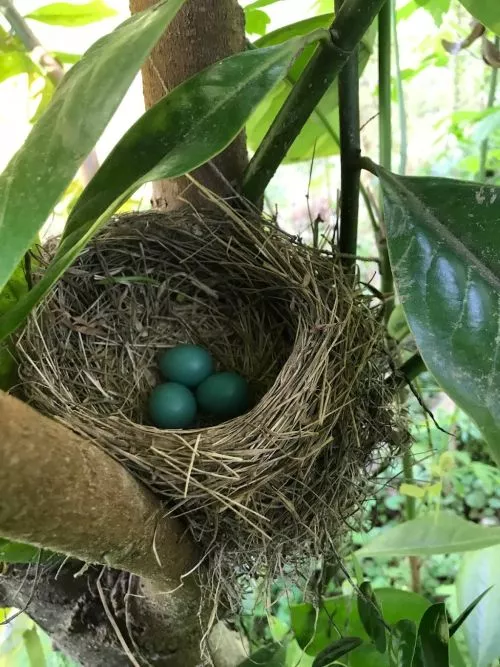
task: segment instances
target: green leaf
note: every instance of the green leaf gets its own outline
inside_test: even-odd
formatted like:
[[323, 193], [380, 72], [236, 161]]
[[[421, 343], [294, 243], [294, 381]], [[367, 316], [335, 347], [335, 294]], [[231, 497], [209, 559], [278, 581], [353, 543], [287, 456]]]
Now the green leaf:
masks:
[[263, 667], [285, 667], [286, 651], [286, 647], [279, 643], [274, 643], [258, 650], [241, 663], [240, 663], [238, 667], [259, 667], [259, 665]]
[[500, 544], [500, 527], [484, 527], [450, 513], [442, 512], [436, 515], [427, 515], [389, 527], [380, 533], [372, 540], [356, 552], [357, 557], [373, 556], [388, 557], [413, 555], [418, 556], [461, 552], [475, 550], [494, 545]]
[[[354, 596], [340, 596], [323, 600], [323, 608], [318, 612], [311, 604], [305, 603], [291, 606], [291, 624], [299, 645], [310, 655], [316, 655], [328, 646], [338, 635], [337, 628], [350, 635], [357, 636], [366, 641], [371, 640], [361, 622]], [[392, 626], [402, 619], [409, 619], [418, 623], [429, 604], [423, 597], [414, 593], [388, 588], [382, 588], [375, 591], [379, 605], [382, 607], [385, 621]], [[365, 646], [354, 651], [350, 659], [351, 664], [355, 665], [355, 657]], [[373, 648], [369, 655], [378, 660], [379, 653]], [[380, 663], [374, 662], [374, 666]]]
[[33, 627], [24, 631], [23, 634], [24, 645], [26, 650], [31, 667], [45, 667], [46, 663], [44, 650], [36, 627]]
[[429, 607], [425, 612], [420, 622], [418, 631], [416, 651], [413, 661], [413, 667], [447, 667], [449, 664], [449, 634], [445, 603], [438, 603]]
[[270, 22], [270, 17], [264, 11], [257, 9], [249, 10], [247, 6], [245, 9], [245, 25], [247, 33], [253, 34], [264, 35]]
[[26, 53], [20, 40], [16, 37], [11, 35], [4, 29], [0, 25], [0, 83], [10, 77], [25, 73], [30, 74], [36, 73], [37, 69], [27, 53]]
[[495, 0], [460, 0], [461, 4], [481, 23], [498, 35], [500, 35], [500, 4]]
[[361, 583], [359, 587], [360, 591], [357, 597], [357, 601], [358, 613], [364, 628], [368, 635], [373, 641], [377, 650], [381, 653], [385, 653], [387, 647], [386, 630], [382, 616], [382, 612], [369, 582], [366, 581]]
[[30, 563], [37, 560], [40, 550], [39, 548], [34, 546], [17, 542], [13, 542], [6, 539], [0, 538], [0, 562], [13, 563]]
[[392, 311], [387, 324], [387, 330], [390, 336], [398, 342], [400, 342], [410, 334], [410, 330], [406, 319], [402, 305], [398, 304]]
[[70, 216], [58, 252], [42, 278], [22, 301], [0, 319], [0, 340], [12, 332], [72, 262], [90, 239], [115, 211], [139, 186], [147, 181], [177, 177], [191, 171], [221, 151], [239, 134], [252, 110], [285, 74], [296, 53], [304, 43], [302, 39], [295, 39], [281, 45], [237, 54], [217, 63], [201, 72], [179, 86], [143, 115], [118, 143], [82, 194]]
[[461, 626], [472, 612], [487, 593], [493, 588], [493, 584], [490, 586], [476, 597], [466, 608], [454, 622], [450, 625], [449, 630], [450, 637], [452, 637], [455, 633]]
[[398, 290], [410, 328], [426, 365], [453, 400], [476, 421], [487, 441], [494, 459], [500, 465], [500, 336], [498, 326], [500, 315], [500, 228], [498, 224], [498, 208], [500, 200], [500, 188], [441, 178], [424, 178], [396, 176], [379, 167], [373, 167], [382, 184], [389, 252]]
[[[307, 161], [311, 159], [314, 153], [315, 157], [323, 157], [339, 153], [337, 138], [339, 134], [338, 117], [338, 95], [337, 82], [334, 82], [320, 102], [291, 147], [286, 158], [285, 162]], [[302, 53], [291, 68], [288, 76], [259, 106], [250, 118], [246, 128], [249, 147], [254, 151], [262, 140], [289, 94], [291, 88], [300, 76], [313, 54], [314, 46], [308, 46]], [[333, 14], [323, 14], [284, 27], [270, 33], [255, 42], [254, 46], [261, 48], [281, 43], [293, 37], [304, 35], [317, 29], [329, 27], [333, 19]], [[359, 70], [361, 75], [372, 52], [376, 31], [375, 22], [361, 42]]]
[[78, 4], [59, 2], [42, 6], [26, 15], [25, 18], [31, 19], [48, 24], [61, 26], [72, 27], [82, 26], [108, 18], [116, 15], [118, 13], [106, 4], [103, 0], [93, 0], [83, 4]]
[[342, 637], [331, 644], [317, 655], [312, 667], [328, 667], [333, 664], [336, 660], [349, 653], [358, 647], [364, 642], [358, 637]]
[[[28, 287], [25, 275], [24, 260], [17, 268], [7, 284], [0, 293], [0, 316], [9, 310], [28, 292]], [[12, 388], [17, 382], [17, 364], [15, 358], [15, 351], [11, 342], [0, 343], [0, 390], [6, 391]]]
[[0, 290], [4, 287], [56, 203], [72, 179], [79, 166], [91, 150], [116, 109], [144, 60], [184, 0], [168, 0], [127, 20], [109, 35], [97, 41], [67, 75], [57, 89], [48, 108], [0, 177]]
[[415, 622], [407, 619], [403, 619], [397, 622], [393, 629], [393, 649], [397, 667], [412, 667], [415, 651], [417, 639], [417, 626]]
[[416, 4], [421, 7], [424, 7], [432, 16], [437, 26], [441, 25], [443, 20], [443, 16], [447, 13], [450, 7], [450, 0], [416, 0]]
[[498, 630], [498, 612], [500, 605], [500, 545], [465, 555], [456, 580], [458, 607], [466, 610], [469, 605], [477, 599], [478, 594], [493, 585], [492, 589], [484, 599], [468, 616], [462, 626], [468, 648], [474, 667], [488, 667], [500, 657], [500, 634]]

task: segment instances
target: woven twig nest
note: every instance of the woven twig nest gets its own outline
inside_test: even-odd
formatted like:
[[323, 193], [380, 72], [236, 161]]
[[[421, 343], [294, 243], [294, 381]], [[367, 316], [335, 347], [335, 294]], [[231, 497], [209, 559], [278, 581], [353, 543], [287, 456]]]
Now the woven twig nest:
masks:
[[[211, 574], [230, 597], [236, 575], [281, 569], [283, 561], [328, 553], [344, 532], [343, 523], [357, 509], [366, 492], [367, 475], [373, 463], [391, 446], [395, 429], [392, 396], [384, 380], [388, 367], [378, 308], [343, 271], [338, 256], [313, 250], [263, 221], [246, 222], [236, 215], [201, 215], [190, 210], [169, 214], [150, 213], [124, 216], [116, 220], [92, 242], [54, 288], [49, 298], [34, 311], [17, 342], [25, 397], [42, 412], [55, 416], [111, 453], [166, 501], [166, 511], [184, 518], [195, 540], [202, 545]], [[158, 383], [158, 353], [180, 342], [194, 342], [209, 348], [221, 369], [239, 371], [250, 383], [254, 406], [244, 415], [217, 425], [201, 424], [191, 430], [163, 431], [148, 425], [145, 404], [152, 387]]]

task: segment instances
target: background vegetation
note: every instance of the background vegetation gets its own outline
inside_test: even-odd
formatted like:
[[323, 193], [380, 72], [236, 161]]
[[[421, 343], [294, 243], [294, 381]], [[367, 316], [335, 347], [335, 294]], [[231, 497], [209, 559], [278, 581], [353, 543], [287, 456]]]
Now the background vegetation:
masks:
[[[276, 580], [271, 608], [255, 604], [256, 590], [249, 590], [237, 627], [247, 639], [258, 664], [299, 666], [335, 664], [326, 627], [332, 614], [343, 635], [362, 636], [365, 646], [339, 659], [350, 665], [411, 665], [380, 651], [380, 614], [367, 621], [353, 585], [368, 581], [377, 594], [386, 624], [394, 624], [403, 617], [419, 623], [424, 610], [445, 603], [445, 622], [453, 622], [474, 599], [493, 586], [450, 641], [450, 663], [456, 667], [486, 667], [500, 663], [500, 639], [497, 620], [500, 603], [500, 472], [475, 422], [446, 395], [426, 371], [413, 383], [417, 397], [408, 391], [408, 409], [413, 439], [411, 455], [378, 473], [373, 497], [367, 501], [360, 521], [353, 526], [344, 556], [348, 575], [335, 571], [318, 594], [333, 601], [320, 604], [318, 615], [311, 615], [311, 590], [305, 595], [305, 581], [292, 587]], [[378, 74], [376, 23], [364, 37], [360, 50], [360, 105], [362, 153], [374, 157], [385, 150], [378, 138], [384, 134], [383, 86], [389, 85], [392, 148], [382, 165], [413, 176], [437, 176], [500, 186], [500, 104], [496, 89], [500, 55], [497, 51], [500, 15], [494, 1], [404, 0], [387, 4], [393, 34], [390, 50], [393, 65]], [[338, 217], [340, 165], [336, 140], [339, 130], [337, 93], [332, 89], [318, 107], [324, 118], [312, 117], [266, 190], [265, 206], [286, 229], [313, 243], [313, 221], [320, 217], [320, 234], [330, 237]], [[46, 108], [56, 86], [46, 71], [34, 65], [20, 36], [0, 14], [0, 166], [4, 168]], [[121, 1], [49, 4], [36, 0], [15, 3], [47, 50], [68, 70], [94, 41], [128, 16]], [[276, 45], [295, 34], [330, 25], [333, 1], [263, 0], [245, 3], [248, 39], [257, 46]], [[24, 613], [0, 628], [0, 665], [60, 665], [69, 663]], [[363, 171], [365, 195], [362, 201], [358, 249], [363, 279], [381, 289], [376, 232], [381, 221], [377, 179]], [[95, 150], [101, 162], [122, 134], [143, 112], [142, 96], [136, 79]], [[257, 105], [247, 123], [249, 148], [255, 150], [291, 86], [285, 79]], [[85, 172], [79, 171], [42, 229], [42, 238], [60, 232], [86, 183]], [[388, 330], [400, 342], [402, 359], [410, 359], [417, 349], [400, 308], [395, 308]], [[150, 186], [135, 184], [120, 203], [121, 211], [149, 208]], [[471, 33], [471, 12], [487, 27], [491, 48], [486, 56], [481, 38], [462, 50], [459, 43]], [[0, 559], [9, 562], [9, 542], [0, 543]], [[297, 78], [303, 65], [299, 58], [288, 75]], [[14, 298], [5, 290], [0, 297], [0, 308]], [[5, 362], [0, 368], [6, 385], [11, 370]], [[444, 665], [424, 657], [419, 665]], [[0, 609], [4, 619], [12, 612]]]

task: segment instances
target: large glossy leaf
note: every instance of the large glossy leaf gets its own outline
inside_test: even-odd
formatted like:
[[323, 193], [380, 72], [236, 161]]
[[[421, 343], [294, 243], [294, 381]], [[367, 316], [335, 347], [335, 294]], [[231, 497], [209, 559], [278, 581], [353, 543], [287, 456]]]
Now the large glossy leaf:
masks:
[[204, 70], [179, 86], [143, 115], [118, 143], [80, 197], [68, 220], [62, 241], [54, 259], [47, 269], [42, 280], [16, 306], [0, 319], [0, 340], [12, 332], [75, 258], [82, 248], [123, 202], [143, 183], [164, 178], [174, 178], [191, 171], [224, 149], [240, 132], [253, 109], [285, 74], [294, 57], [304, 43], [302, 39], [298, 38], [277, 46], [236, 54]]
[[413, 661], [413, 667], [447, 667], [449, 664], [449, 633], [446, 612], [446, 608], [444, 603], [437, 603], [429, 607], [425, 612], [419, 624], [416, 649]]
[[489, 592], [492, 588], [494, 583], [478, 595], [474, 599], [460, 614], [456, 620], [451, 623], [449, 627], [449, 632], [451, 638], [455, 633], [459, 629], [474, 610], [481, 601]]
[[61, 195], [69, 184], [81, 163], [92, 149], [120, 102], [144, 60], [184, 0], [168, 0], [125, 21], [114, 32], [95, 43], [64, 79], [56, 91], [48, 108], [0, 177], [0, 290], [3, 288]]
[[[287, 162], [310, 160], [313, 154], [318, 158], [338, 153], [339, 149], [335, 136], [339, 135], [338, 120], [338, 97], [337, 82], [335, 81], [317, 106], [316, 111], [309, 119], [290, 149], [286, 157]], [[247, 136], [250, 149], [255, 150], [262, 140], [288, 95], [293, 84], [300, 76], [312, 55], [315, 47], [311, 46], [304, 50], [291, 69], [289, 75], [257, 108], [247, 124]], [[253, 45], [261, 48], [280, 43], [292, 37], [299, 36], [320, 28], [328, 28], [333, 19], [333, 14], [323, 14], [281, 28], [256, 41]], [[359, 69], [361, 74], [371, 54], [377, 26], [373, 25], [362, 40], [360, 47], [360, 62]]]
[[83, 4], [78, 4], [62, 2], [58, 2], [44, 5], [24, 16], [27, 18], [52, 25], [71, 27], [86, 25], [110, 17], [114, 16], [118, 13], [106, 4], [103, 0], [92, 0]]
[[495, 0], [460, 0], [461, 4], [481, 23], [500, 36], [500, 4]]
[[471, 658], [475, 667], [488, 667], [494, 661], [500, 658], [500, 634], [498, 630], [498, 620], [500, 605], [500, 545], [465, 555], [456, 581], [458, 604], [460, 609], [464, 609], [482, 592], [490, 586], [494, 586], [467, 618], [462, 626]]
[[388, 528], [379, 533], [375, 538], [356, 552], [357, 557], [373, 556], [388, 557], [413, 555], [420, 556], [470, 551], [480, 549], [500, 543], [500, 527], [484, 527], [450, 513], [441, 512], [436, 515], [426, 515], [413, 520], [404, 522]]
[[427, 367], [454, 401], [475, 420], [489, 444], [493, 458], [500, 464], [500, 229], [498, 222], [500, 209], [500, 188], [448, 179], [434, 178], [400, 177], [376, 167], [384, 193], [384, 209], [390, 257], [400, 298], [411, 330]]

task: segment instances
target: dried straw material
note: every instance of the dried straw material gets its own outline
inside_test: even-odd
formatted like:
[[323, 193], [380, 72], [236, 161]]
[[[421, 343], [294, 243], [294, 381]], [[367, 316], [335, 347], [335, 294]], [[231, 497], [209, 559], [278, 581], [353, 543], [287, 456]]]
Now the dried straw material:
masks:
[[[44, 413], [55, 416], [108, 451], [166, 501], [166, 511], [184, 516], [193, 538], [202, 545], [213, 591], [222, 593], [225, 600], [238, 598], [237, 576], [275, 572], [306, 557], [328, 555], [344, 531], [345, 520], [354, 513], [366, 494], [368, 471], [393, 446], [396, 429], [391, 394], [384, 380], [388, 367], [378, 308], [343, 271], [338, 257], [306, 247], [264, 220], [247, 222], [234, 213], [200, 215], [190, 209], [170, 214], [155, 213], [127, 215], [115, 220], [87, 248], [59, 282], [46, 302], [35, 310], [17, 342], [23, 386], [28, 401]], [[221, 369], [236, 370], [249, 379], [254, 405], [247, 414], [222, 424], [200, 424], [191, 431], [162, 431], [148, 425], [145, 404], [152, 386], [158, 382], [157, 359], [160, 352], [180, 342], [196, 342], [210, 349]]]

